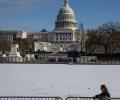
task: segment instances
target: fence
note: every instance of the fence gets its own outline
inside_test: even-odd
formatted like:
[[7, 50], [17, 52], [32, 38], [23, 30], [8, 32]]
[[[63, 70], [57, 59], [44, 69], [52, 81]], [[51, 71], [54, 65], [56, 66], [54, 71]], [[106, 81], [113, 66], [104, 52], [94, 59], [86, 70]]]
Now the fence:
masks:
[[29, 58], [16, 57], [0, 57], [0, 63], [31, 63], [35, 60], [33, 59], [30, 60]]
[[32, 59], [21, 57], [0, 57], [0, 63], [19, 63], [23, 64], [21, 63], [26, 64], [96, 64], [103, 65], [101, 64], [106, 65], [120, 65], [120, 60], [85, 60], [87, 59], [82, 60], [80, 59], [75, 62], [73, 62], [73, 58], [67, 58], [63, 59], [65, 58], [59, 59], [56, 61], [56, 58], [52, 59], [50, 58], [46, 58]]
[[80, 64], [91, 64], [104, 65], [120, 65], [120, 60], [99, 60], [93, 61], [83, 60], [85, 61], [80, 62], [82, 61], [76, 63]]
[[21, 63], [26, 64], [67, 64], [69, 60], [70, 62], [70, 60], [69, 58], [63, 59], [65, 58], [61, 59], [58, 59], [58, 61], [54, 60], [57, 58], [52, 59], [48, 58], [42, 58], [36, 59], [32, 59], [21, 57], [0, 57], [0, 63], [19, 63], [23, 64]]
[[[40, 97], [38, 96], [39, 97], [35, 96], [31, 97], [33, 96], [0, 96], [0, 100], [63, 100], [63, 98], [59, 97]], [[64, 99], [66, 100], [93, 100], [93, 97], [68, 97], [66, 98]], [[110, 98], [110, 100], [120, 100], [120, 98]]]
[[[93, 100], [93, 97], [67, 97], [66, 100]], [[120, 98], [110, 98], [110, 100], [120, 100]], [[97, 99], [96, 98], [96, 100], [97, 100]]]
[[34, 96], [36, 97], [26, 96], [0, 96], [0, 100], [64, 100], [60, 97], [40, 97]]

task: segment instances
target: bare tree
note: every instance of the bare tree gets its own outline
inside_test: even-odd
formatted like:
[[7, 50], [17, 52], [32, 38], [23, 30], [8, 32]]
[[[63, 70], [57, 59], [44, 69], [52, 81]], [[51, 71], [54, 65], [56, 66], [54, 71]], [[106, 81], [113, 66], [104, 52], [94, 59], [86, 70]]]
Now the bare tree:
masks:
[[[90, 51], [95, 52], [97, 48], [99, 51], [99, 52], [102, 51], [106, 54], [111, 53], [119, 52], [120, 49], [120, 23], [118, 22], [109, 22], [107, 23], [106, 23], [102, 25], [98, 28], [95, 30], [89, 30], [87, 31], [88, 37], [87, 41], [86, 42], [86, 47], [88, 51]], [[119, 49], [118, 51], [115, 50]]]
[[34, 50], [34, 43], [36, 40], [35, 41], [33, 37], [28, 37], [30, 38], [22, 39], [18, 38], [17, 41], [18, 45], [19, 43], [21, 53], [23, 53], [23, 51], [29, 51], [29, 53], [32, 53]]
[[[101, 36], [101, 40], [100, 45], [102, 45], [104, 47], [105, 53], [113, 53], [116, 49], [117, 48], [118, 48], [120, 40], [119, 41], [120, 37], [120, 23], [118, 22], [109, 22], [104, 24], [98, 28], [98, 31]], [[115, 45], [116, 44], [118, 45]]]
[[0, 50], [3, 51], [10, 51], [11, 47], [11, 42], [7, 40], [3, 39], [0, 39]]
[[[85, 45], [87, 52], [89, 52], [94, 53], [96, 49], [97, 49], [100, 44], [101, 39], [100, 35], [97, 30], [88, 30], [87, 33], [88, 40], [87, 38]], [[99, 47], [99, 49], [100, 49], [100, 48]]]

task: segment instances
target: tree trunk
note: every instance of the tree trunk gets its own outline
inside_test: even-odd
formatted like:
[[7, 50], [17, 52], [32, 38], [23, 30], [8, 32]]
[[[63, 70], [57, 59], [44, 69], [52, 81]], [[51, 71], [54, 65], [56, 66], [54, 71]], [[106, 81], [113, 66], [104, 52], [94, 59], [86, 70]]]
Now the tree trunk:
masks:
[[105, 47], [104, 45], [104, 48], [105, 52], [103, 53], [108, 54], [109, 51], [108, 46], [107, 44]]

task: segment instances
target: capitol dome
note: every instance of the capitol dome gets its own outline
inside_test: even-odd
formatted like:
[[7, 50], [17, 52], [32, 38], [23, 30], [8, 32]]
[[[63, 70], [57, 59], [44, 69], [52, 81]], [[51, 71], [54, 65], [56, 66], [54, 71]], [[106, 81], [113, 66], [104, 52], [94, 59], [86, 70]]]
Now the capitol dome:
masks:
[[68, 2], [68, 0], [65, 0], [64, 2], [64, 6], [60, 9], [58, 14], [56, 23], [55, 24], [55, 29], [57, 30], [58, 29], [62, 29], [60, 30], [65, 29], [73, 29], [71, 30], [77, 29], [77, 23], [74, 11], [73, 10], [69, 5]]

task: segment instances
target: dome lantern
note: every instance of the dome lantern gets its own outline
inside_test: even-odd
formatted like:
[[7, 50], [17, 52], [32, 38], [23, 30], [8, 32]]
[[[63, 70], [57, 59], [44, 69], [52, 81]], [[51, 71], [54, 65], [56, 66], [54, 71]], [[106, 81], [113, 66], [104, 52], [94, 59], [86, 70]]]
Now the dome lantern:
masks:
[[64, 6], [68, 6], [68, 0], [65, 0], [64, 2]]

